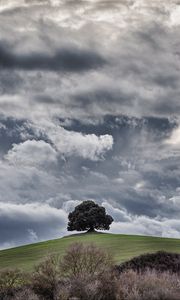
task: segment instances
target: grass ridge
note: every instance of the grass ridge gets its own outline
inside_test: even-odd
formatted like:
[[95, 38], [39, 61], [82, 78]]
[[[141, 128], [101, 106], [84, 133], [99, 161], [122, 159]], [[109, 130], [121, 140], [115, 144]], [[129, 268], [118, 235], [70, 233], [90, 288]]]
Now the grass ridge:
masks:
[[89, 242], [93, 242], [99, 246], [108, 250], [113, 253], [115, 257], [115, 261], [118, 263], [125, 261], [135, 256], [145, 253], [150, 253], [162, 250], [171, 252], [175, 252], [180, 253], [180, 239], [176, 239], [146, 236], [134, 235], [116, 234], [106, 233], [102, 234], [96, 233], [86, 234], [81, 234], [68, 236], [58, 239], [50, 240], [43, 242], [31, 244], [0, 251], [0, 268], [14, 268], [18, 267], [28, 271], [32, 270], [33, 266], [45, 256], [51, 253], [58, 253], [61, 257], [69, 245], [75, 242], [81, 242], [85, 243]]

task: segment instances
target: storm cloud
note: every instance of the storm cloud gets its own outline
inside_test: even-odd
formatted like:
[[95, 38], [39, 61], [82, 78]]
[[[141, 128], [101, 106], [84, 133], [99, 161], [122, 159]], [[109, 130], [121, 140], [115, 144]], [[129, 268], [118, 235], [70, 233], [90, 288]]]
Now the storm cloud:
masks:
[[0, 221], [1, 229], [0, 244], [1, 248], [58, 237], [66, 234], [67, 213], [83, 200], [91, 199], [104, 206], [113, 217], [115, 221], [111, 228], [111, 232], [176, 237], [180, 237], [180, 169], [179, 165], [180, 157], [180, 54], [179, 50], [180, 44], [180, 6], [177, 0], [166, 1], [130, 0], [107, 1], [97, 0], [90, 1], [22, 0], [2, 0], [0, 4], [0, 188]]
[[36, 53], [22, 54], [24, 53], [18, 54], [14, 53], [10, 51], [8, 45], [3, 45], [1, 42], [0, 47], [0, 69], [6, 69], [33, 70], [60, 71], [69, 72], [80, 72], [92, 69], [95, 69], [104, 65], [105, 61], [101, 55], [95, 52], [89, 50], [81, 49], [74, 49], [70, 46], [66, 49], [61, 49], [50, 55], [43, 53]]

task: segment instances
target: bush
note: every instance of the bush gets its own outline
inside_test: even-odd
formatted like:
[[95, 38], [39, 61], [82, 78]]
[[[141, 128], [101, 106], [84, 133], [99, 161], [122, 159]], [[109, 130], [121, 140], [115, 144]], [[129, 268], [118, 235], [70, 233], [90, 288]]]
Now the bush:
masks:
[[57, 299], [57, 294], [59, 279], [59, 260], [57, 256], [51, 256], [47, 258], [37, 266], [35, 267], [35, 271], [32, 275], [32, 288], [34, 292], [38, 295], [40, 299], [55, 300]]
[[9, 297], [14, 297], [15, 293], [23, 286], [27, 283], [27, 279], [25, 282], [25, 277], [23, 273], [19, 270], [18, 269], [12, 270], [8, 269], [10, 270], [4, 270], [0, 272], [0, 299], [4, 299], [3, 300]]
[[[55, 300], [68, 300], [72, 299], [81, 300], [180, 300], [180, 276], [175, 272], [176, 268], [170, 267], [171, 272], [165, 272], [155, 270], [154, 265], [158, 268], [167, 268], [170, 258], [165, 252], [156, 253], [154, 261], [151, 254], [141, 256], [140, 260], [136, 258], [132, 260], [137, 270], [127, 269], [114, 272], [112, 257], [106, 252], [92, 244], [85, 245], [77, 243], [70, 246], [61, 261], [55, 256], [51, 256], [47, 258], [36, 267], [34, 273], [30, 276], [31, 281], [18, 270], [8, 270], [0, 272], [0, 300]], [[130, 267], [132, 266], [128, 261], [127, 266]], [[150, 269], [147, 269], [148, 266], [154, 266]], [[174, 257], [173, 264], [175, 264], [175, 259]], [[165, 256], [159, 254], [163, 253]], [[171, 254], [175, 257], [177, 255]], [[140, 269], [141, 260], [142, 264]]]
[[[69, 297], [76, 297], [81, 300], [87, 300], [85, 299], [94, 300], [114, 300], [114, 298], [110, 297], [109, 293], [107, 290], [107, 282], [109, 279], [108, 285], [112, 292], [112, 288], [110, 286], [112, 278], [111, 273], [112, 268], [113, 264], [113, 260], [110, 254], [94, 245], [90, 244], [85, 245], [80, 243], [75, 243], [70, 246], [63, 258], [60, 264], [60, 268], [63, 275], [69, 283]], [[106, 288], [102, 289], [103, 283], [102, 282], [106, 280]]]
[[57, 256], [51, 256], [37, 266], [32, 276], [32, 290], [38, 295], [40, 299], [46, 299], [50, 300], [61, 299], [65, 300], [71, 297], [76, 297], [83, 300], [89, 299], [90, 300], [102, 299], [103, 300], [110, 299], [106, 297], [97, 298], [96, 294], [102, 292], [100, 287], [103, 276], [102, 274], [107, 271], [109, 272], [112, 267], [113, 261], [110, 255], [93, 244], [85, 245], [80, 243], [76, 243], [71, 245], [60, 262]]
[[111, 272], [106, 272], [99, 276], [98, 280], [98, 284], [96, 293], [96, 297], [95, 300], [97, 299], [100, 300], [116, 300], [116, 297], [118, 289], [117, 283], [117, 279], [114, 272], [110, 271]]
[[95, 300], [97, 284], [96, 280], [93, 279], [95, 278], [91, 278], [86, 274], [80, 274], [82, 275], [77, 277], [71, 278], [71, 279], [69, 283], [69, 295], [70, 299], [75, 297], [76, 298], [79, 300], [87, 300], [85, 299], [91, 300]]
[[106, 268], [108, 271], [110, 267], [111, 268], [113, 264], [113, 260], [111, 255], [107, 252], [103, 250], [92, 244], [85, 245], [80, 243], [73, 243], [69, 248], [63, 258], [61, 262], [60, 267], [64, 275], [69, 278], [76, 277], [80, 277], [85, 274], [91, 277], [95, 275], [99, 275], [106, 271]]
[[69, 285], [69, 297], [71, 298], [75, 297], [79, 300], [116, 300], [116, 283], [115, 285], [116, 280], [115, 279], [110, 272], [109, 272], [99, 276], [95, 276], [91, 277], [86, 274], [80, 276], [75, 278], [75, 277], [70, 280]]
[[155, 271], [147, 271], [143, 273], [138, 273], [134, 271], [130, 270], [121, 274], [117, 283], [118, 287], [118, 291], [116, 300], [176, 300], [180, 299], [180, 279], [177, 275], [168, 273], [166, 272], [162, 273]]
[[134, 258], [129, 261], [126, 262], [117, 267], [117, 269], [120, 273], [130, 269], [139, 272], [143, 272], [147, 270], [147, 269], [152, 270], [156, 270], [162, 272], [166, 272], [166, 271], [174, 273], [180, 274], [180, 254], [164, 252], [165, 251], [160, 251], [155, 253], [149, 254], [145, 254]]
[[[16, 292], [13, 298], [13, 299], [14, 300], [39, 300], [38, 296], [34, 294], [34, 292], [30, 289], [32, 288], [26, 287], [25, 287], [20, 290], [21, 291]], [[10, 299], [7, 300], [12, 300], [12, 298]]]

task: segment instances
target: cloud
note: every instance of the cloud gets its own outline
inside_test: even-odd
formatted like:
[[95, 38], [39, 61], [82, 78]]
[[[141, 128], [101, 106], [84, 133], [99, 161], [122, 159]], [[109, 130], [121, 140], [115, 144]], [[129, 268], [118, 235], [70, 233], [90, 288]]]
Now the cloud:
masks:
[[112, 149], [113, 144], [113, 140], [112, 136], [108, 135], [97, 136], [94, 134], [88, 135], [84, 135], [80, 133], [72, 132], [66, 132], [63, 130], [61, 136], [55, 137], [53, 139], [58, 150], [58, 151], [66, 156], [70, 156], [74, 155], [76, 156], [80, 156], [85, 159], [89, 159], [93, 161], [96, 161], [103, 158], [103, 155], [108, 151]]
[[177, 219], [160, 218], [160, 217], [155, 218], [151, 218], [143, 215], [139, 216], [129, 214], [127, 211], [121, 209], [115, 208], [109, 203], [103, 201], [102, 205], [106, 208], [107, 212], [113, 216], [114, 220], [114, 221], [111, 226], [111, 232], [115, 233], [128, 234], [130, 233], [136, 235], [149, 235], [163, 237], [176, 238], [180, 238], [179, 225], [180, 227], [180, 221]]
[[62, 208], [65, 212], [69, 213], [73, 211], [75, 207], [81, 203], [83, 201], [75, 200], [69, 200], [65, 202], [64, 201]]
[[[55, 163], [58, 155], [65, 156], [63, 157], [77, 156], [94, 161], [104, 158], [104, 155], [113, 148], [113, 139], [112, 135], [104, 134], [105, 135], [87, 134], [65, 129], [56, 122], [42, 121], [34, 123], [22, 120], [20, 121], [15, 121], [12, 119], [2, 120], [5, 125], [1, 128], [3, 134], [2, 138], [4, 143], [6, 138], [10, 148], [11, 142], [11, 148], [8, 152], [5, 157], [8, 161], [15, 164], [36, 165], [48, 164], [53, 162]], [[16, 136], [17, 143], [12, 143]], [[0, 139], [1, 137], [1, 131], [0, 133]]]
[[8, 151], [7, 155], [5, 157], [9, 162], [18, 167], [22, 166], [22, 167], [27, 165], [39, 167], [37, 166], [46, 166], [46, 167], [51, 163], [56, 163], [57, 161], [57, 152], [53, 149], [51, 145], [43, 141], [39, 140], [40, 141], [32, 140], [26, 140], [25, 142], [18, 144], [14, 144], [12, 149]]
[[102, 205], [106, 209], [107, 213], [113, 216], [115, 222], [117, 221], [126, 222], [131, 220], [127, 213], [127, 212], [124, 211], [117, 208], [114, 208], [111, 204], [107, 202], [103, 202]]
[[[104, 204], [109, 212], [113, 214], [116, 221], [111, 230], [133, 233], [178, 236], [179, 229], [178, 221], [180, 215], [179, 194], [180, 181], [179, 150], [180, 104], [179, 100], [180, 90], [179, 85], [180, 77], [179, 26], [178, 19], [179, 5], [176, 0], [154, 1], [142, 0], [96, 1], [46, 0], [2, 0], [0, 6], [0, 176], [0, 202], [21, 205], [37, 203], [59, 209], [63, 208], [66, 213], [80, 201], [91, 199]], [[29, 242], [39, 240], [43, 235], [32, 226], [25, 226]], [[11, 245], [11, 236], [9, 236], [4, 245]]]
[[37, 54], [34, 50], [32, 53], [26, 54], [21, 53], [21, 54], [14, 53], [11, 49], [10, 51], [8, 45], [3, 45], [1, 41], [0, 46], [0, 69], [29, 70], [31, 71], [36, 70], [57, 71], [72, 72], [81, 72], [96, 68], [101, 67], [105, 64], [105, 59], [99, 54], [92, 50], [81, 49], [75, 48], [71, 45], [67, 48], [57, 50], [53, 53], [49, 54], [49, 55], [42, 52]]
[[6, 203], [0, 202], [0, 224], [1, 228], [0, 247], [3, 248], [10, 242], [10, 246], [28, 243], [43, 240], [50, 239], [53, 237], [58, 237], [62, 236], [65, 232], [66, 225], [67, 219], [67, 214], [63, 210], [54, 208], [46, 204], [37, 203], [19, 204]]
[[[44, 203], [50, 199], [56, 197], [60, 191], [60, 186], [63, 182], [63, 175], [57, 178], [55, 170], [47, 164], [47, 168], [38, 165], [34, 166], [26, 163], [18, 165], [19, 164], [10, 163], [7, 161], [0, 161], [1, 172], [0, 173], [0, 187], [1, 191], [0, 200], [2, 202], [9, 202], [18, 204], [24, 203], [39, 202]], [[61, 202], [61, 199], [58, 200]]]
[[[98, 161], [96, 160], [102, 159], [105, 154], [112, 149], [113, 145], [113, 137], [107, 134], [98, 136], [94, 134], [84, 134], [80, 132], [71, 131], [67, 130], [60, 126], [55, 124], [43, 122], [42, 124], [37, 124], [37, 126], [42, 133], [45, 132], [54, 145], [57, 150], [59, 154], [63, 155], [66, 157], [75, 156], [79, 156], [84, 159], [89, 159], [93, 161]], [[32, 127], [36, 128], [36, 125]]]
[[[31, 243], [48, 239], [57, 238], [66, 234], [67, 217], [69, 212], [77, 205], [81, 202], [77, 200], [70, 200], [62, 204], [62, 208], [58, 209], [47, 204], [38, 203], [16, 204], [5, 202], [7, 203], [0, 202], [0, 224], [1, 228], [0, 247], [1, 249], [27, 243]], [[154, 219], [143, 216], [133, 216], [122, 210], [114, 207], [106, 202], [101, 203], [113, 217], [116, 221], [112, 223], [110, 232], [128, 234], [151, 235], [163, 237], [173, 237], [178, 238], [180, 237], [179, 228], [180, 224], [179, 220], [163, 219]]]
[[179, 220], [167, 220], [169, 219], [163, 220], [153, 219], [142, 216], [140, 217], [132, 218], [130, 222], [116, 222], [112, 224], [111, 229], [114, 233], [128, 234], [130, 233], [134, 235], [155, 236], [161, 237], [176, 238], [180, 238], [180, 234], [179, 229], [180, 224]]
[[172, 146], [173, 148], [175, 147], [180, 150], [180, 127], [176, 128], [175, 128], [172, 133], [170, 137], [164, 142], [168, 143], [166, 144]]
[[[116, 15], [117, 3], [111, 2], [112, 12], [110, 5], [104, 5], [103, 13], [98, 1], [86, 4], [92, 8], [87, 9], [88, 14], [96, 12], [94, 19], [84, 20], [84, 6], [82, 2], [71, 6], [63, 2], [54, 8], [50, 5], [45, 6], [45, 10], [51, 12], [43, 20], [43, 25], [40, 21], [41, 6], [37, 8], [29, 7], [22, 11], [18, 26], [20, 32], [17, 36], [17, 43], [12, 38], [12, 32], [7, 33], [5, 29], [6, 36], [1, 43], [3, 59], [1, 61], [1, 71], [4, 82], [2, 89], [4, 94], [0, 99], [0, 110], [6, 115], [15, 115], [19, 118], [24, 116], [30, 119], [43, 118], [53, 118], [59, 115], [65, 118], [69, 117], [77, 119], [94, 118], [99, 119], [107, 114], [117, 115], [121, 114], [140, 117], [148, 116], [159, 117], [173, 117], [180, 112], [179, 95], [179, 47], [177, 42], [179, 33], [176, 27], [170, 27], [163, 19], [169, 17], [168, 10], [172, 7], [167, 3], [163, 4], [162, 12], [160, 10], [159, 3], [152, 5], [146, 2], [126, 5], [120, 1], [118, 5], [124, 11], [126, 16], [123, 29], [120, 31], [117, 23], [115, 23], [115, 18], [121, 19], [121, 14]], [[76, 23], [76, 17], [71, 10], [76, 9], [78, 14], [82, 14], [85, 25], [78, 29], [72, 29], [66, 18], [67, 26], [62, 26], [61, 19], [50, 24], [48, 18], [52, 19], [55, 13], [59, 14], [62, 7], [67, 13], [72, 23]], [[25, 16], [29, 13], [31, 18], [31, 31], [28, 27], [25, 35], [23, 29]], [[129, 28], [129, 19], [133, 12], [141, 18], [135, 18], [136, 26]], [[143, 20], [146, 15], [155, 20], [158, 15], [162, 17], [162, 22]], [[107, 21], [98, 23], [98, 16], [105, 14]], [[12, 30], [12, 25], [8, 17], [3, 16], [8, 23]], [[11, 12], [15, 18], [21, 12]], [[7, 83], [8, 71], [10, 75], [10, 84]], [[33, 18], [34, 9], [36, 9], [36, 17]], [[148, 7], [152, 13], [152, 17], [148, 11]], [[107, 38], [113, 34], [112, 40]], [[108, 24], [108, 17], [112, 15]], [[95, 26], [96, 21], [100, 27]], [[58, 71], [62, 71], [60, 77]], [[8, 97], [13, 93], [14, 97]], [[11, 74], [13, 69], [14, 78]], [[136, 9], [141, 6], [141, 10]]]

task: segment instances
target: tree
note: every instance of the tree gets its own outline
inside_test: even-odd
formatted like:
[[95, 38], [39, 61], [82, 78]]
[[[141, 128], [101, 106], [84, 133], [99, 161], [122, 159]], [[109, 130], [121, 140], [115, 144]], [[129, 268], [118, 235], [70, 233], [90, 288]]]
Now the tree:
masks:
[[76, 230], [79, 231], [83, 231], [87, 230], [88, 232], [92, 232], [96, 229], [103, 230], [108, 230], [110, 229], [110, 225], [113, 221], [113, 219], [110, 215], [106, 214], [106, 211], [104, 207], [100, 206], [92, 201], [85, 201], [80, 204], [80, 205], [76, 206], [73, 212], [69, 213], [68, 219], [69, 219], [67, 230], [70, 231]]

